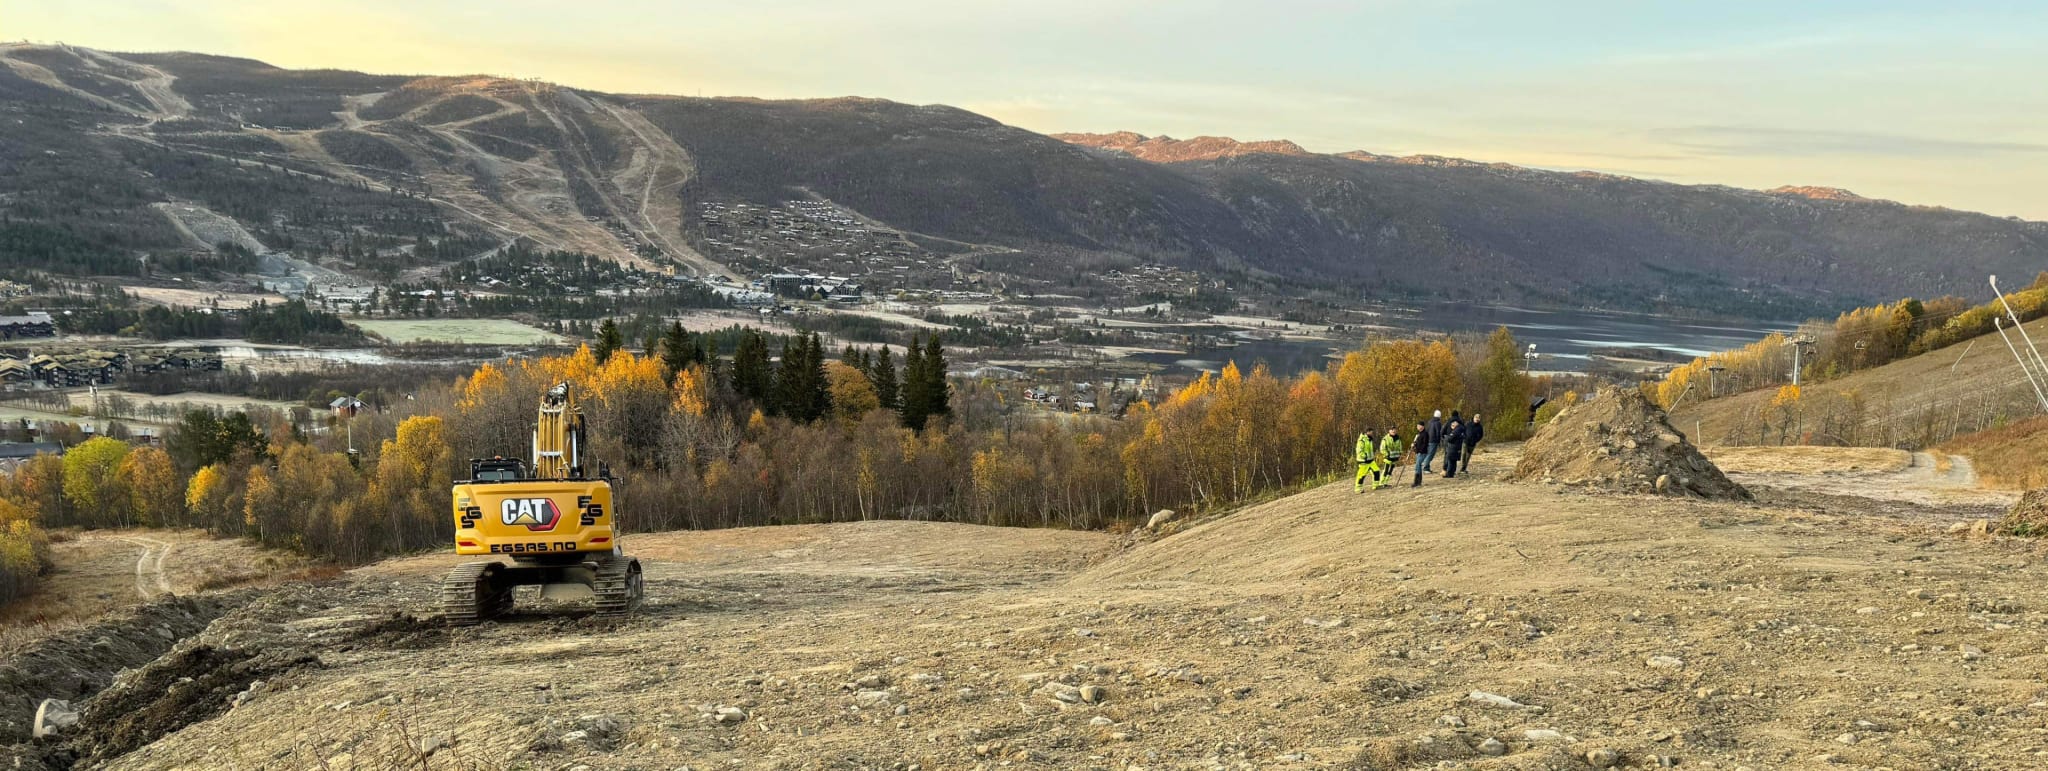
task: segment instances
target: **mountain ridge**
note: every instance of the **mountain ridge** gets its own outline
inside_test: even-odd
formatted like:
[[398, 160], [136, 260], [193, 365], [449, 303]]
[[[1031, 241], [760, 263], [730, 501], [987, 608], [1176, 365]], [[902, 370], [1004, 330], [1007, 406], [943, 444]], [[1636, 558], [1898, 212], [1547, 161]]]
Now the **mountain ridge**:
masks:
[[1864, 196], [1840, 187], [1805, 184], [1785, 184], [1770, 188], [1751, 188], [1723, 183], [1686, 183], [1586, 169], [1561, 169], [1537, 167], [1502, 161], [1489, 161], [1427, 153], [1402, 155], [1384, 154], [1362, 149], [1334, 152], [1313, 152], [1288, 139], [1239, 140], [1228, 136], [1203, 135], [1182, 140], [1166, 135], [1148, 135], [1128, 129], [1111, 132], [1055, 132], [1046, 136], [1083, 147], [1114, 151], [1142, 160], [1158, 163], [1221, 160], [1239, 156], [1261, 154], [1339, 158], [1368, 163], [1388, 163], [1424, 166], [1476, 168], [1547, 173], [1707, 189], [1718, 189], [1821, 200], [1887, 204], [1910, 208], [1975, 214], [2022, 222], [2044, 222], [2016, 216], [2002, 216], [1934, 204], [1922, 204]]
[[[732, 275], [732, 243], [714, 243], [708, 207], [815, 199], [902, 234], [952, 275], [1002, 275], [1015, 291], [1081, 286], [1110, 269], [1154, 262], [1195, 271], [1236, 288], [1280, 296], [1529, 303], [1556, 306], [1783, 317], [1902, 296], [1973, 290], [1985, 272], [2032, 273], [2048, 256], [2048, 224], [1866, 199], [1830, 188], [1790, 186], [1763, 191], [1548, 170], [1427, 155], [1310, 152], [1287, 140], [1183, 139], [1133, 133], [1042, 135], [958, 108], [853, 96], [806, 100], [613, 94], [493, 76], [423, 76], [284, 69], [249, 60], [193, 53], [127, 54], [12, 44], [0, 47], [0, 116], [19, 128], [0, 143], [0, 206], [23, 247], [0, 266], [107, 271], [123, 262], [103, 253], [159, 255], [189, 248], [149, 206], [170, 201], [200, 204], [242, 223], [264, 243], [353, 271], [425, 271], [449, 255], [417, 246], [423, 238], [516, 239], [647, 267]], [[755, 263], [785, 261], [773, 250], [754, 255]]]

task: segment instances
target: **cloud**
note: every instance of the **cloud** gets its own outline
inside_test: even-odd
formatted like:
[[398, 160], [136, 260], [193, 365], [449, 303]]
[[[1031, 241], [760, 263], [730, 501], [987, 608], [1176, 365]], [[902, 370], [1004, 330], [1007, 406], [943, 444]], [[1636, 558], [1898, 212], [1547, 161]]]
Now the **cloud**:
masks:
[[1653, 140], [1707, 155], [1728, 156], [1855, 156], [1953, 158], [2048, 152], [2048, 144], [2041, 143], [1943, 138], [1849, 131], [1792, 129], [1734, 126], [1696, 126], [1650, 130], [1648, 135]]

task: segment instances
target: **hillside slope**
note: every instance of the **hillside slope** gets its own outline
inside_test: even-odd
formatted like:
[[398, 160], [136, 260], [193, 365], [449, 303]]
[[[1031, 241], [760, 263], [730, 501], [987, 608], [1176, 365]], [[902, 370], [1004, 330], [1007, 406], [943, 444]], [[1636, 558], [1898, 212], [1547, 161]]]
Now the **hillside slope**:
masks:
[[[1807, 443], [1921, 447], [2039, 412], [2034, 393], [2010, 351], [1995, 332], [1965, 342], [1805, 387], [1797, 409], [1788, 417], [1771, 406], [1777, 389], [1763, 389], [1706, 401], [1682, 403], [1671, 415], [1671, 422], [1703, 444], [1754, 444]], [[2036, 343], [2048, 345], [2048, 319], [2039, 319], [2024, 325]], [[2008, 328], [2014, 346], [2024, 344], [2019, 335]]]
[[2029, 600], [2048, 568], [2007, 544], [1940, 538], [1947, 512], [1904, 505], [1875, 513], [1572, 493], [1495, 481], [1516, 458], [1502, 448], [1480, 454], [1475, 477], [1359, 496], [1341, 482], [1244, 510], [1123, 551], [1106, 535], [892, 521], [631, 536], [627, 547], [650, 564], [651, 604], [615, 625], [556, 608], [452, 633], [421, 614], [451, 556], [400, 559], [247, 603], [94, 701], [71, 748], [118, 768], [403, 767], [426, 769], [529, 767], [965, 768], [1284, 768], [1427, 769], [1452, 760], [1474, 770], [1643, 766], [1790, 768], [1812, 763], [1998, 769], [2033, 768], [2047, 616]]
[[[329, 253], [348, 267], [390, 274], [474, 253], [511, 238], [703, 274], [725, 271], [705, 221], [706, 205], [823, 198], [871, 222], [900, 230], [939, 256], [1055, 284], [1111, 267], [1154, 261], [1200, 270], [1244, 287], [1316, 288], [1354, 295], [1790, 315], [1912, 293], [1955, 291], [1987, 272], [2028, 273], [2048, 256], [2048, 224], [1876, 201], [1814, 187], [1760, 192], [1537, 170], [1440, 158], [1309, 154], [1291, 143], [1108, 135], [1043, 136], [953, 108], [861, 99], [778, 101], [616, 95], [492, 77], [414, 77], [281, 69], [249, 60], [186, 53], [114, 54], [82, 48], [0, 45], [0, 118], [13, 124], [0, 142], [0, 241], [10, 266], [121, 274], [144, 270], [134, 256], [147, 253], [159, 269], [234, 268], [200, 254], [150, 204], [177, 200], [236, 218], [268, 247]], [[453, 256], [420, 243], [453, 235], [466, 240]]]

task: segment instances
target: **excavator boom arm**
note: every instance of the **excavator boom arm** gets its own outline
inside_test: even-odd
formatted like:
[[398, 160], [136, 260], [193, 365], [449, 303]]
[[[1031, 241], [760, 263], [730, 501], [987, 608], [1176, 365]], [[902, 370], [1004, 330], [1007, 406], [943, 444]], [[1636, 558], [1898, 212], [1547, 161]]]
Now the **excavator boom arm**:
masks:
[[582, 414], [569, 384], [564, 382], [550, 389], [543, 397], [538, 411], [532, 446], [532, 464], [534, 477], [542, 479], [569, 479], [583, 477], [582, 458], [584, 435]]

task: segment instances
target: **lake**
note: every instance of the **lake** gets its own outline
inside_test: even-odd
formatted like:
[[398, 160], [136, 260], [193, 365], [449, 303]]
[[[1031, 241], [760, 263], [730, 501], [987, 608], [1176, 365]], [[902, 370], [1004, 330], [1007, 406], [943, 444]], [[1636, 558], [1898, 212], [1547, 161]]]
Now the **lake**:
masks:
[[[1590, 311], [1551, 311], [1493, 306], [1431, 305], [1373, 308], [1375, 325], [1399, 331], [1451, 333], [1468, 332], [1486, 333], [1499, 326], [1508, 327], [1521, 345], [1536, 344], [1539, 358], [1534, 369], [1548, 371], [1584, 371], [1594, 350], [1619, 348], [1660, 349], [1695, 357], [1746, 345], [1774, 332], [1790, 332], [1797, 322], [1706, 322], [1637, 314]], [[1246, 340], [1236, 348], [1176, 354], [1148, 353], [1131, 357], [1185, 372], [1220, 369], [1227, 361], [1237, 361], [1241, 367], [1264, 361], [1276, 374], [1290, 374], [1322, 365], [1342, 346], [1310, 341]]]

